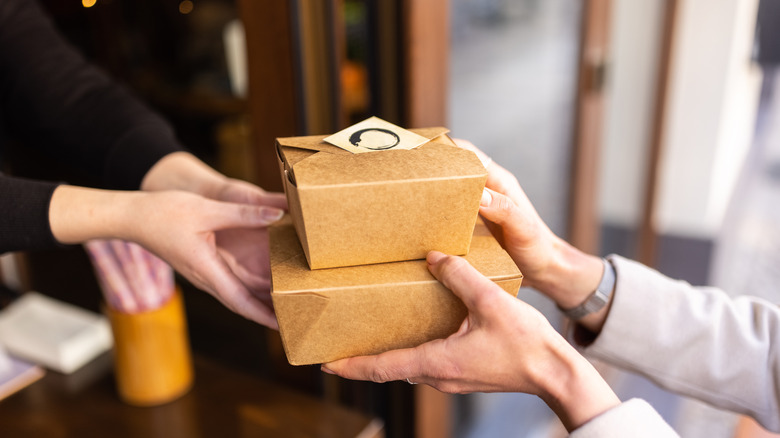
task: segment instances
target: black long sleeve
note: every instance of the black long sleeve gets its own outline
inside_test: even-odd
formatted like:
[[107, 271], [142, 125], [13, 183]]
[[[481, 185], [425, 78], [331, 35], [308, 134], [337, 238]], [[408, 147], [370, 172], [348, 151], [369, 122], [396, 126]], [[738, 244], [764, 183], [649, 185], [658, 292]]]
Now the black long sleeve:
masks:
[[0, 219], [0, 253], [13, 250], [27, 249], [27, 250], [44, 248], [53, 246], [57, 243], [50, 230], [48, 214], [48, 209], [53, 191], [57, 188], [57, 184], [45, 182], [0, 176], [0, 211], [3, 215]]
[[[25, 147], [35, 147], [52, 157], [99, 179], [103, 188], [120, 189], [138, 189], [143, 177], [150, 167], [166, 154], [182, 149], [169, 125], [159, 116], [89, 63], [61, 37], [34, 0], [0, 0], [0, 116], [8, 134], [24, 139]], [[54, 185], [0, 176], [0, 253], [12, 250], [37, 248], [55, 245], [48, 223], [48, 208]], [[44, 227], [41, 218], [47, 218]]]

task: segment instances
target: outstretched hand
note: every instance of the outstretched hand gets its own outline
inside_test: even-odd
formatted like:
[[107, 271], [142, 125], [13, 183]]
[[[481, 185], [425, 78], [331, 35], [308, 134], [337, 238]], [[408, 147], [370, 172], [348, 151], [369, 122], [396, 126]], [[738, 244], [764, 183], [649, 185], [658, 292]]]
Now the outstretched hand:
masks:
[[[572, 308], [581, 303], [597, 287], [603, 272], [603, 265], [599, 258], [582, 252], [554, 234], [543, 221], [524, 192], [515, 176], [493, 161], [468, 141], [459, 139], [455, 142], [461, 147], [475, 152], [486, 167], [488, 176], [479, 211], [491, 232], [509, 254], [524, 275], [524, 285], [532, 287], [550, 297], [562, 308]], [[605, 311], [589, 317], [584, 322], [589, 329], [598, 332], [606, 315]]]
[[[375, 356], [350, 358], [324, 365], [323, 369], [347, 378], [380, 382], [407, 379], [416, 383], [425, 383], [445, 392], [453, 393], [515, 391], [535, 393], [539, 391], [534, 371], [526, 366], [545, 360], [550, 345], [571, 348], [557, 334], [542, 314], [522, 301], [517, 300], [491, 281], [477, 272], [465, 259], [432, 251], [427, 258], [430, 272], [463, 301], [468, 310], [468, 315], [457, 332], [445, 339], [431, 341], [414, 348], [392, 351]], [[526, 360], [517, 360], [524, 355]]]
[[264, 190], [258, 186], [248, 182], [231, 178], [225, 178], [212, 193], [209, 198], [225, 202], [272, 207], [287, 210], [287, 201], [284, 193], [270, 192]]
[[[248, 230], [244, 233], [258, 232], [280, 218], [284, 212], [278, 208], [216, 201], [196, 194], [182, 191], [125, 192], [89, 189], [63, 185], [57, 188], [52, 197], [49, 214], [52, 233], [59, 242], [67, 244], [81, 243], [95, 239], [120, 239], [136, 242], [163, 259], [197, 287], [211, 294], [231, 310], [268, 327], [277, 328], [276, 318], [266, 299], [252, 291], [239, 276], [255, 274], [231, 268], [242, 264], [251, 254], [239, 252], [237, 248], [248, 252], [261, 238], [234, 245], [225, 243], [218, 235], [226, 230]], [[261, 246], [253, 248], [258, 252], [263, 252]]]
[[472, 151], [480, 158], [488, 172], [488, 176], [479, 211], [492, 233], [510, 255], [524, 274], [526, 285], [534, 287], [536, 283], [553, 264], [556, 246], [564, 243], [545, 224], [533, 206], [514, 175], [491, 159], [467, 140], [454, 139], [458, 146]]
[[434, 340], [414, 348], [391, 351], [377, 355], [349, 358], [322, 365], [323, 371], [351, 379], [381, 382], [400, 380], [428, 384], [443, 392], [456, 393], [509, 391], [530, 393], [541, 397], [556, 411], [570, 430], [619, 403], [618, 399], [589, 363], [576, 352], [552, 327], [542, 314], [532, 307], [508, 294], [473, 268], [465, 259], [432, 251], [427, 257], [431, 273], [462, 300], [468, 310], [468, 315], [457, 332], [445, 339]]
[[[271, 303], [270, 292], [270, 268], [268, 231], [266, 225], [257, 227], [244, 227], [224, 229], [216, 232], [216, 244], [220, 254], [231, 270], [256, 297], [270, 307]], [[282, 193], [268, 192], [257, 186], [241, 180], [227, 179], [222, 185], [220, 189], [215, 191], [213, 198], [220, 201], [286, 210], [287, 206], [286, 196]]]
[[[281, 193], [268, 192], [253, 184], [224, 176], [190, 154], [185, 152], [176, 152], [163, 158], [151, 168], [143, 180], [142, 188], [148, 191], [181, 190], [198, 194], [206, 198], [227, 203], [261, 207], [267, 211], [288, 209], [285, 195]], [[253, 296], [270, 308], [270, 269], [267, 224], [251, 224], [246, 225], [226, 227], [215, 230], [214, 234], [216, 251], [222, 262]]]
[[175, 270], [185, 277], [197, 287], [211, 294], [231, 310], [247, 318], [272, 328], [278, 328], [269, 300], [267, 235], [266, 227], [282, 216], [283, 210], [271, 207], [213, 201], [186, 192], [159, 192], [147, 195], [153, 197], [146, 203], [149, 207], [143, 224], [135, 232], [137, 241], [171, 264]]

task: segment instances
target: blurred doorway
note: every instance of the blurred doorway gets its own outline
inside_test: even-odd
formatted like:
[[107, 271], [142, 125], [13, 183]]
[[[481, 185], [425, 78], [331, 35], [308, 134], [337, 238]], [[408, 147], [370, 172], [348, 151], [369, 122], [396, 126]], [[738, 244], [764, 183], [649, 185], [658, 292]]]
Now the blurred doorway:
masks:
[[[451, 51], [450, 55], [449, 124], [453, 136], [468, 139], [517, 176], [521, 184], [543, 218], [558, 235], [566, 236], [568, 227], [572, 156], [576, 128], [578, 75], [584, 2], [571, 0], [451, 0]], [[516, 436], [550, 436], [546, 431], [558, 421], [538, 398], [522, 394], [473, 394], [456, 398], [455, 433], [459, 437]], [[539, 308], [553, 320], [560, 319], [553, 305], [532, 291], [521, 290], [520, 297]]]

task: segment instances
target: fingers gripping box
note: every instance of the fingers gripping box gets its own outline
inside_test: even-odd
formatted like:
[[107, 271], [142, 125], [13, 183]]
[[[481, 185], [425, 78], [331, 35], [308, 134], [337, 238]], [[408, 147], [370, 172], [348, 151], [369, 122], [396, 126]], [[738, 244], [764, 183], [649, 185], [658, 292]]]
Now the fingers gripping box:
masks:
[[[468, 253], [487, 172], [473, 152], [458, 148], [446, 134], [448, 130], [443, 128], [409, 130], [422, 139], [423, 144], [412, 149], [379, 150], [366, 153], [354, 153], [325, 142], [325, 136], [277, 138], [277, 147], [280, 169], [292, 219], [310, 268], [317, 269], [372, 264], [424, 258], [428, 251], [435, 249], [449, 254], [462, 255]], [[354, 133], [351, 139], [357, 145]]]
[[[360, 266], [313, 270], [309, 269], [289, 216], [270, 227], [270, 246], [272, 277], [272, 297], [284, 348], [289, 362], [294, 365], [321, 363], [352, 356], [375, 354], [393, 349], [413, 347], [430, 340], [447, 337], [456, 331], [466, 315], [466, 310], [461, 301], [430, 274], [425, 260], [417, 260]], [[522, 280], [522, 275], [511, 259], [480, 221], [474, 229], [470, 252], [464, 258], [478, 270], [510, 294], [516, 295]]]

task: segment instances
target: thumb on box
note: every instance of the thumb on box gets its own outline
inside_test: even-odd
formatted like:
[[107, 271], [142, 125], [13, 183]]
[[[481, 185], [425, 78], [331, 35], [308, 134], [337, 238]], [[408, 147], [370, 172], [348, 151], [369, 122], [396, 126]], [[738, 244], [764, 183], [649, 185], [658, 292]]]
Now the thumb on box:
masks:
[[519, 208], [511, 198], [495, 191], [485, 188], [480, 202], [479, 212], [485, 219], [504, 228], [504, 232], [520, 231], [522, 230], [515, 230], [523, 221], [522, 213]]
[[482, 314], [491, 312], [494, 297], [502, 297], [505, 293], [495, 283], [480, 273], [467, 261], [461, 257], [447, 255], [436, 251], [432, 251], [427, 255], [428, 269], [443, 285], [449, 289], [461, 300], [471, 313]]

